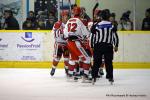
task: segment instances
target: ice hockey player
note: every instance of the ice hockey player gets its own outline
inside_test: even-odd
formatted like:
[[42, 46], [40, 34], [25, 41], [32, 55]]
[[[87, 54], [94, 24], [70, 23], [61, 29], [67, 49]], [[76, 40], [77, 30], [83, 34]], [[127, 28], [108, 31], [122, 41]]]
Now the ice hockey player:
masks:
[[51, 76], [53, 76], [55, 72], [55, 70], [62, 56], [64, 57], [64, 62], [66, 74], [68, 74], [68, 67], [69, 55], [69, 51], [67, 47], [67, 43], [65, 39], [64, 38], [64, 28], [66, 23], [68, 19], [69, 14], [68, 11], [64, 10], [61, 12], [61, 20], [56, 22], [53, 27], [52, 31], [54, 35], [55, 40], [54, 49], [53, 60], [52, 67], [50, 73]]
[[[90, 23], [91, 21], [90, 17], [86, 14], [86, 9], [83, 7], [81, 7], [80, 19], [83, 24], [87, 27], [89, 21]], [[89, 56], [91, 59], [92, 55], [92, 49], [91, 49], [89, 41], [90, 41], [90, 33], [89, 36], [88, 36], [83, 40], [85, 41], [82, 41], [83, 46], [86, 52]], [[80, 79], [81, 77], [82, 76], [84, 71], [83, 72], [82, 63], [84, 62], [80, 61], [79, 60], [79, 65], [76, 69], [76, 75], [79, 76]]]
[[73, 72], [76, 67], [77, 67], [78, 61], [82, 61], [83, 62], [82, 65], [81, 65], [84, 71], [83, 78], [83, 82], [87, 82], [85, 81], [88, 80], [89, 71], [90, 65], [90, 58], [88, 54], [86, 52], [83, 46], [82, 41], [84, 41], [85, 38], [90, 34], [86, 27], [82, 22], [80, 19], [80, 15], [81, 11], [80, 7], [74, 7], [73, 11], [74, 13], [74, 17], [69, 19], [67, 22], [65, 26], [64, 33], [65, 38], [67, 39], [67, 43], [68, 47], [71, 57], [69, 61], [69, 67], [68, 65], [69, 69], [68, 74], [69, 79], [71, 78], [72, 80], [72, 78], [76, 80], [78, 79], [74, 76], [73, 77]]

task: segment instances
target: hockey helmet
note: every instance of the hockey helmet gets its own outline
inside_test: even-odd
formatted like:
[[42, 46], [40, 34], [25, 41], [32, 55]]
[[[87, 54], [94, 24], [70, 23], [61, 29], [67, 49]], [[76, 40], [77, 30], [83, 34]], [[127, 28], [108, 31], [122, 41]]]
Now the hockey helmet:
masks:
[[80, 15], [81, 11], [81, 8], [79, 7], [74, 7], [73, 11], [74, 15]]

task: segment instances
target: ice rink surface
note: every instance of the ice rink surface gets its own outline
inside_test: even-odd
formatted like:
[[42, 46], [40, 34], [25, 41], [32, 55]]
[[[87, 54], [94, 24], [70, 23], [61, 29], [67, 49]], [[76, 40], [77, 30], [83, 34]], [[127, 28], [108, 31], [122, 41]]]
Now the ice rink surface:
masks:
[[60, 69], [57, 69], [55, 74], [52, 78], [49, 74], [50, 69], [0, 69], [0, 100], [150, 100], [150, 70], [146, 69], [116, 69], [114, 70], [114, 74], [115, 80], [114, 85], [110, 85], [108, 81], [105, 79], [105, 75], [103, 78], [99, 79], [95, 85], [93, 85], [90, 83], [81, 83], [81, 79], [77, 82], [68, 82], [65, 75], [64, 70]]

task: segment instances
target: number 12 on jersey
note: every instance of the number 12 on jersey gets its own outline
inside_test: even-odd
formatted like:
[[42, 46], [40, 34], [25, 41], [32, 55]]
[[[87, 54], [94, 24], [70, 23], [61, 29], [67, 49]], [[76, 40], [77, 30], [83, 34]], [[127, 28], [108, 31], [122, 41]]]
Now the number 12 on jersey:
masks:
[[68, 23], [67, 27], [68, 25], [68, 32], [75, 32], [77, 27], [77, 23]]

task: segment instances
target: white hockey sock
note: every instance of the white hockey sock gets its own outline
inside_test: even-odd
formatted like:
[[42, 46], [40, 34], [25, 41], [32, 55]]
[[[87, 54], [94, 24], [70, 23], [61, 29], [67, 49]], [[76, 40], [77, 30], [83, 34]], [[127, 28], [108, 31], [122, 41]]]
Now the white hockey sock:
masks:
[[68, 66], [65, 66], [66, 69], [68, 69]]
[[68, 74], [73, 75], [73, 71], [70, 71], [69, 69]]
[[84, 74], [89, 75], [89, 70], [84, 70]]
[[52, 66], [52, 68], [56, 69], [56, 66]]

